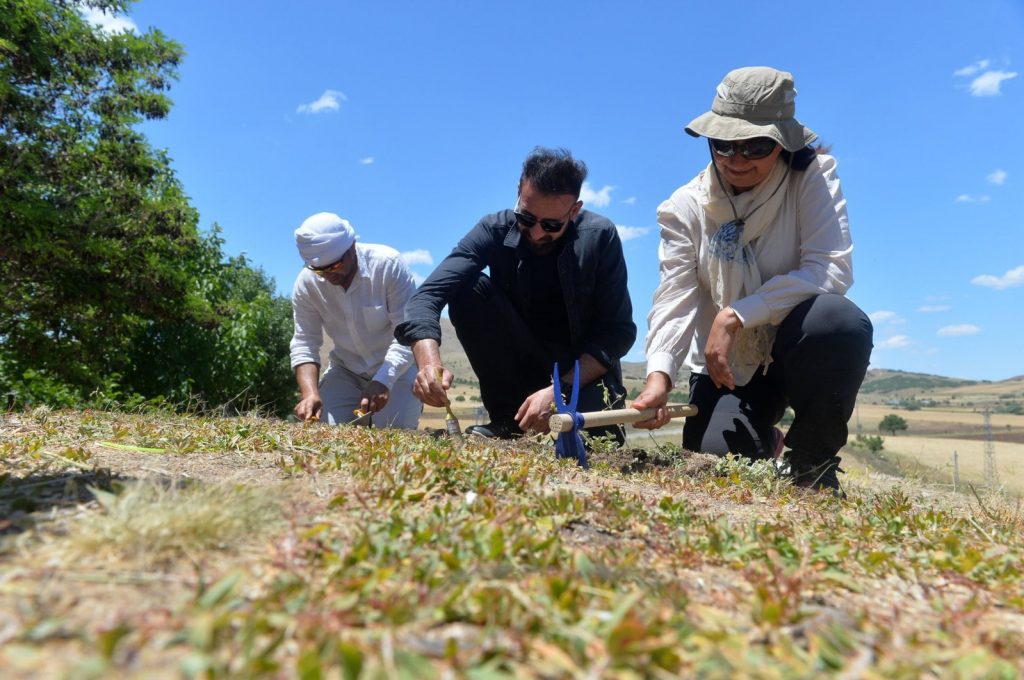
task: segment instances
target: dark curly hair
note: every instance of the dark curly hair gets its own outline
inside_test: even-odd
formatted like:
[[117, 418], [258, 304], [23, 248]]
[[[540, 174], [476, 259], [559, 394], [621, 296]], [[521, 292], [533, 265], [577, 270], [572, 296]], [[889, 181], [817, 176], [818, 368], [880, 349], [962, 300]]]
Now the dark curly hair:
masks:
[[578, 198], [584, 181], [587, 176], [587, 168], [584, 162], [573, 158], [571, 152], [563, 148], [553, 149], [537, 146], [524, 161], [519, 184], [520, 188], [528, 179], [537, 190], [546, 195], [555, 195], [570, 194]]

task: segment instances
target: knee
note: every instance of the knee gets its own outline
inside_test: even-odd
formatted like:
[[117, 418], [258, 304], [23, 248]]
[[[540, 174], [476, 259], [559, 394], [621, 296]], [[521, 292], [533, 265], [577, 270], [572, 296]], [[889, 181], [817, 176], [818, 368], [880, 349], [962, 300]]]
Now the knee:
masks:
[[840, 352], [855, 357], [869, 357], [872, 348], [873, 328], [870, 320], [862, 310], [845, 296], [834, 294], [823, 294], [804, 302], [792, 312], [782, 324], [792, 326], [784, 330], [780, 328], [780, 334], [785, 335], [797, 331], [795, 335], [800, 339], [797, 344], [807, 349], [818, 347], [833, 352]]

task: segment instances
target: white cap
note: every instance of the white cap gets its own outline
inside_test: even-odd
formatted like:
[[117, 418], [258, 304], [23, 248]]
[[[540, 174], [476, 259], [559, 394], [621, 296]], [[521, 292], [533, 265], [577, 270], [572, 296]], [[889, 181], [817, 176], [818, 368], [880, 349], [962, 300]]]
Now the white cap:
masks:
[[306, 219], [294, 233], [299, 252], [306, 264], [312, 267], [323, 267], [340, 260], [357, 240], [354, 230], [348, 221], [333, 213], [321, 212]]

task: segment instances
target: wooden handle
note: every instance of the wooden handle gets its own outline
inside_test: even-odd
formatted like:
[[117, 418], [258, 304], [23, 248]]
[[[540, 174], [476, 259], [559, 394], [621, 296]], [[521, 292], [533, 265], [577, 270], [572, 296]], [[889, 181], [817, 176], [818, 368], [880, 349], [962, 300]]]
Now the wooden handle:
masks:
[[[624, 409], [581, 413], [584, 423], [584, 427], [594, 427], [607, 425], [631, 423], [646, 420], [655, 416], [657, 409], [646, 409], [642, 411], [631, 409]], [[556, 413], [549, 417], [549, 427], [552, 433], [571, 431], [574, 427], [574, 421], [571, 415], [566, 413]], [[697, 407], [691, 404], [670, 404], [666, 406], [671, 418], [692, 416], [697, 414]]]

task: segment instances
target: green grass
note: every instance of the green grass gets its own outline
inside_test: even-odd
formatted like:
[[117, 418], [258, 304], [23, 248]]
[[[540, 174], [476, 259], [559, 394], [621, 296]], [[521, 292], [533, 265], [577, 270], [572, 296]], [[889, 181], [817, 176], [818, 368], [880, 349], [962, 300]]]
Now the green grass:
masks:
[[[1018, 505], [1000, 497], [943, 496], [910, 482], [861, 480], [849, 486], [849, 502], [799, 490], [775, 478], [769, 467], [730, 460], [700, 466], [685, 452], [668, 452], [662, 464], [626, 475], [615, 452], [595, 454], [590, 473], [555, 458], [547, 443], [504, 446], [442, 440], [401, 432], [288, 425], [256, 418], [224, 419], [52, 413], [41, 421], [27, 414], [21, 433], [1, 443], [13, 485], [33, 467], [66, 465], [44, 454], [79, 449], [93, 466], [105, 460], [90, 441], [169, 449], [167, 454], [140, 454], [140, 461], [195, 461], [226, 452], [240, 469], [256, 454], [273, 457], [283, 486], [254, 488], [254, 498], [278, 496], [283, 488], [304, 488], [271, 536], [248, 535], [256, 548], [231, 557], [185, 530], [166, 555], [179, 557], [178, 574], [194, 573], [193, 562], [203, 562], [203, 575], [157, 618], [151, 604], [128, 602], [136, 590], [122, 589], [122, 616], [98, 625], [66, 623], [94, 603], [86, 592], [45, 614], [64, 623], [47, 628], [25, 615], [1, 662], [54, 673], [137, 673], [172, 667], [188, 677], [626, 678], [713, 677], [1015, 677], [1024, 671], [1024, 518]], [[77, 506], [86, 518], [34, 521], [3, 556], [31, 586], [63, 575], [33, 571], [36, 546], [73, 520], [94, 534], [118, 506], [125, 522], [104, 535], [133, 546], [131, 504], [124, 494]], [[27, 611], [31, 587], [12, 595], [0, 589], [0, 610]], [[74, 575], [74, 565], [64, 565], [63, 579]]]

